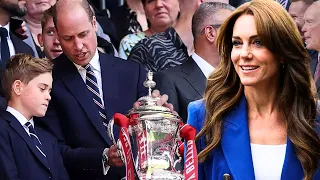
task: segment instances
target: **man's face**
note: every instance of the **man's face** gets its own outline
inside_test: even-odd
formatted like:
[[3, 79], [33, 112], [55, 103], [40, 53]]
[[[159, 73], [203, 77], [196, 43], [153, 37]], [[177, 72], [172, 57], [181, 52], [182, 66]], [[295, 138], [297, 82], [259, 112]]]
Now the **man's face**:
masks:
[[44, 48], [44, 52], [47, 58], [52, 60], [53, 59], [60, 55], [62, 52], [62, 51], [55, 26], [54, 27], [53, 19], [54, 18], [50, 17], [48, 18], [42, 33], [38, 35], [38, 40], [41, 46]]
[[41, 15], [48, 9], [56, 3], [56, 0], [25, 0], [26, 2], [27, 14], [33, 16], [37, 15]]
[[303, 20], [304, 14], [306, 10], [309, 6], [309, 5], [305, 3], [305, 2], [301, 0], [301, 1], [292, 2], [289, 8], [289, 11], [288, 11], [290, 15], [293, 19], [295, 23], [298, 28], [301, 35], [304, 41], [304, 37], [303, 34], [301, 30], [304, 24], [304, 18]]
[[304, 15], [304, 21], [305, 23], [302, 29], [302, 31], [304, 34], [306, 46], [307, 49], [311, 50], [315, 50], [320, 51], [320, 13], [319, 9], [320, 7], [320, 3], [314, 3], [307, 9]]
[[64, 53], [71, 60], [75, 63], [82, 66], [87, 65], [95, 54], [97, 47], [97, 39], [96, 35], [97, 27], [97, 23], [95, 17], [93, 19], [89, 19], [87, 14], [83, 8], [79, 7], [74, 8], [67, 11], [63, 11], [62, 13], [58, 13], [57, 20], [57, 29], [60, 43]]
[[10, 17], [14, 16], [23, 17], [26, 13], [26, 7], [24, 6], [25, 2], [26, 1], [14, 0], [0, 0], [0, 8], [8, 12]]

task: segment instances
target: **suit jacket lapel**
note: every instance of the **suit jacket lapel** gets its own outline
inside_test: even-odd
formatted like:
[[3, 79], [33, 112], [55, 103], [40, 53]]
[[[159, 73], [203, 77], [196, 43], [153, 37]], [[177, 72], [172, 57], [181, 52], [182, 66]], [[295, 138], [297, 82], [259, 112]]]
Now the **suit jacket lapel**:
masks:
[[[56, 161], [54, 156], [54, 148], [52, 143], [53, 143], [52, 141], [48, 141], [47, 134], [43, 132], [42, 128], [41, 131], [39, 128], [35, 127], [35, 129], [38, 135], [42, 145], [43, 149], [46, 154], [46, 159], [49, 164], [50, 167], [54, 166], [54, 161]], [[53, 169], [48, 169], [51, 170]]]
[[116, 112], [113, 109], [112, 103], [110, 103], [111, 99], [115, 99], [119, 97], [118, 88], [118, 83], [126, 83], [124, 82], [118, 82], [118, 72], [113, 69], [115, 59], [102, 53], [99, 53], [99, 57], [101, 69], [102, 82], [103, 96], [104, 100], [105, 110], [107, 117], [108, 120], [112, 118], [113, 116], [112, 112]]
[[251, 180], [255, 179], [251, 152], [250, 140], [248, 127], [247, 114], [247, 107], [245, 96], [244, 98], [244, 94], [239, 104], [226, 116], [224, 121], [222, 133], [221, 146], [230, 170], [235, 180], [236, 179], [240, 179]]
[[10, 37], [14, 46], [15, 52], [16, 54], [21, 53], [27, 53], [24, 51], [25, 49], [26, 44], [20, 39], [12, 33], [10, 31]]
[[181, 68], [182, 72], [186, 73], [186, 76], [184, 77], [200, 96], [203, 97], [203, 93], [205, 89], [206, 85], [206, 78], [199, 67], [198, 66], [191, 56], [190, 56], [188, 60], [183, 64]]
[[301, 164], [296, 155], [293, 144], [292, 143], [288, 137], [287, 142], [286, 153], [282, 171], [281, 178], [282, 180], [293, 179], [303, 179], [304, 174], [303, 171]]
[[111, 141], [108, 137], [107, 132], [105, 128], [102, 124], [102, 122], [101, 118], [98, 113], [96, 106], [92, 100], [90, 92], [88, 91], [84, 81], [83, 80], [77, 69], [71, 61], [70, 61], [64, 54], [60, 55], [59, 60], [63, 60], [64, 61], [59, 68], [63, 68], [65, 69], [58, 71], [62, 73], [61, 78], [64, 83], [71, 93], [77, 100], [83, 108], [83, 109], [94, 126], [100, 134], [105, 140], [109, 145], [111, 145]]
[[44, 166], [49, 170], [49, 166], [46, 157], [44, 157], [36, 147], [34, 143], [32, 141], [30, 137], [22, 126], [19, 122], [14, 116], [9, 113], [3, 113], [4, 115], [3, 114], [4, 119], [5, 119], [10, 122], [10, 126], [16, 131], [27, 144], [30, 149]]

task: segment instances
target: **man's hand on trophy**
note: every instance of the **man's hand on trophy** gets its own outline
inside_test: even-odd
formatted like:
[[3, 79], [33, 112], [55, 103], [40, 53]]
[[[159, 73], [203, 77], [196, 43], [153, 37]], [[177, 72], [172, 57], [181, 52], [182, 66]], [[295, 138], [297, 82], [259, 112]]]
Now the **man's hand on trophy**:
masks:
[[[155, 98], [159, 98], [158, 102], [157, 100], [157, 105], [160, 106], [164, 106], [170, 109], [171, 112], [177, 114], [176, 110], [175, 112], [174, 109], [174, 108], [172, 104], [167, 102], [168, 100], [168, 95], [166, 94], [161, 95], [159, 90], [156, 89], [152, 91], [152, 97]], [[140, 106], [142, 104], [138, 101], [134, 103], [133, 107], [136, 108]]]
[[120, 157], [118, 156], [117, 149], [113, 144], [109, 149], [109, 151], [107, 153], [108, 161], [108, 165], [113, 166], [124, 166], [124, 164]]

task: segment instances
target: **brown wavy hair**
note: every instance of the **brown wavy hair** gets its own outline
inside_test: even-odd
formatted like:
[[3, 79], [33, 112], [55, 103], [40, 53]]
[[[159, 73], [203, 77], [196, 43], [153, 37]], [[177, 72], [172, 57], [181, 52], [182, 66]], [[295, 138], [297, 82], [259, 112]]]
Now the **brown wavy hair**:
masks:
[[228, 19], [222, 24], [217, 40], [217, 45], [221, 58], [220, 64], [215, 73], [211, 74], [208, 79], [204, 97], [206, 105], [206, 119], [203, 128], [197, 136], [197, 140], [204, 136], [206, 143], [206, 147], [198, 155], [200, 163], [206, 160], [211, 151], [219, 145], [221, 138], [223, 121], [223, 117], [233, 108], [238, 104], [243, 93], [244, 88], [235, 70], [231, 60], [233, 26], [238, 18], [242, 15], [252, 15], [255, 19], [258, 35], [262, 43], [278, 58], [280, 64], [280, 58], [284, 60], [284, 68], [280, 68], [279, 93], [277, 93], [280, 112], [284, 114], [288, 137], [293, 144], [298, 158], [302, 165], [304, 173], [304, 180], [311, 180], [317, 169], [320, 158], [320, 141], [316, 129], [317, 99], [316, 89], [309, 69], [309, 55], [305, 48], [298, 30], [290, 16], [282, 6], [273, 0], [254, 0], [238, 7]]

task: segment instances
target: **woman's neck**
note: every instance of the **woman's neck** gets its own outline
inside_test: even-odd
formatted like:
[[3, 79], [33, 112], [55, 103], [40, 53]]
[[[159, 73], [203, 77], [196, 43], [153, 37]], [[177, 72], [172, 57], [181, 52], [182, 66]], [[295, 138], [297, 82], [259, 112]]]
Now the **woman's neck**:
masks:
[[29, 17], [31, 16], [27, 16], [26, 15], [25, 20], [31, 32], [33, 31], [31, 30], [36, 30], [40, 31], [39, 30], [41, 31], [41, 19], [40, 21], [37, 19]]
[[279, 111], [278, 106], [277, 100], [278, 94], [278, 82], [274, 82], [276, 83], [267, 84], [264, 86], [255, 87], [251, 86], [245, 86], [244, 89], [244, 93], [246, 97], [248, 104], [248, 111], [250, 114], [250, 112], [262, 117], [267, 116], [273, 114], [276, 110], [276, 112]]
[[33, 39], [37, 46], [40, 46], [38, 41], [37, 39], [37, 35], [42, 33], [42, 29], [40, 21], [39, 23], [31, 20], [32, 21], [28, 21], [31, 19], [25, 19], [27, 23], [27, 25], [33, 38]]
[[161, 27], [155, 28], [151, 26], [149, 27], [151, 28], [149, 28], [145, 31], [144, 32], [148, 38], [150, 36], [158, 33], [163, 32], [165, 31], [167, 27]]

